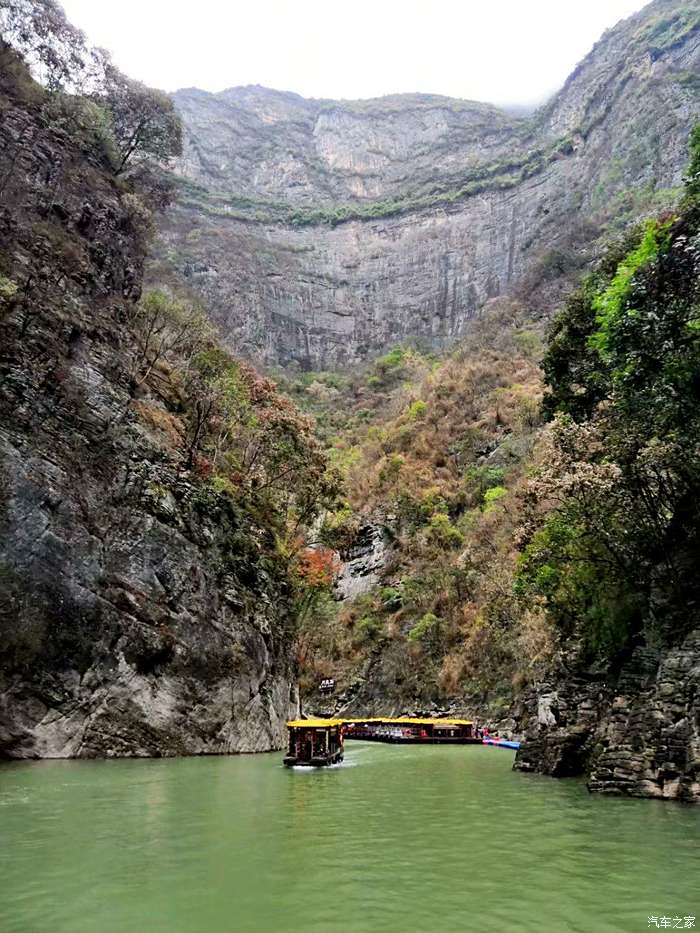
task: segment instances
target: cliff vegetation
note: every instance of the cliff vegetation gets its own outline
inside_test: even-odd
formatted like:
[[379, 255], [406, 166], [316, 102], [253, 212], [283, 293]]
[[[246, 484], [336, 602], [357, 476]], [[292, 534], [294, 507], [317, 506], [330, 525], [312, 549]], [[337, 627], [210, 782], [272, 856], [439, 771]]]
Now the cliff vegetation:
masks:
[[[361, 379], [309, 374], [296, 390], [316, 412], [347, 483], [347, 505], [326, 520], [325, 539], [342, 551], [364, 520], [381, 525], [388, 549], [380, 580], [320, 623], [304, 660], [310, 697], [318, 676], [340, 676], [347, 708], [388, 710], [479, 709], [498, 719], [518, 698], [553, 690], [551, 679], [593, 681], [601, 697], [628, 689], [643, 656], [647, 687], [654, 660], [674, 650], [692, 667], [693, 649], [681, 648], [698, 628], [697, 564], [700, 517], [696, 508], [700, 443], [698, 419], [700, 236], [700, 126], [690, 134], [691, 159], [682, 196], [673, 209], [631, 227], [614, 240], [547, 328], [529, 318], [523, 302], [494, 300], [458, 350], [442, 361], [409, 347], [396, 348], [373, 364]], [[575, 756], [532, 752], [527, 765], [569, 774], [593, 765], [609, 742], [608, 770], [595, 772], [594, 783], [603, 789], [693, 798], [696, 739], [692, 678], [673, 687], [674, 712], [659, 708], [656, 724], [668, 722], [675, 739], [661, 739], [644, 724], [616, 739], [646, 745], [629, 774], [623, 774], [609, 735], [585, 744], [606, 716], [576, 726]], [[576, 724], [573, 708], [561, 721]]]

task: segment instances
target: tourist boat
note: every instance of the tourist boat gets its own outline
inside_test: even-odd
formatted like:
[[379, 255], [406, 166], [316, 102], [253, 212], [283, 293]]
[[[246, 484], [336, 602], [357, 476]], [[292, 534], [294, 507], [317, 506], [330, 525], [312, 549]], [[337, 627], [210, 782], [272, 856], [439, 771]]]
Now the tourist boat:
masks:
[[307, 719], [287, 722], [288, 734], [288, 750], [283, 762], [287, 767], [300, 766], [320, 767], [340, 763], [343, 759], [343, 721], [339, 719]]
[[468, 744], [481, 742], [481, 735], [472, 720], [455, 719], [398, 717], [400, 718], [374, 718], [359, 720], [345, 720], [344, 732], [347, 738], [401, 744]]

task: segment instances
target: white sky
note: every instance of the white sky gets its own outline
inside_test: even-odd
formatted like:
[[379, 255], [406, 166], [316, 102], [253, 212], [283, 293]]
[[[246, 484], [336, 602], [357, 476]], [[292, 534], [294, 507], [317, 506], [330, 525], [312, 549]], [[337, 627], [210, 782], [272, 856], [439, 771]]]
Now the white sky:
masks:
[[427, 92], [497, 103], [537, 103], [561, 86], [567, 75], [607, 28], [644, 6], [643, 0], [355, 0], [196, 0], [61, 0], [70, 20], [86, 32], [92, 44], [110, 49], [117, 64], [132, 77], [169, 91], [190, 85], [213, 91], [241, 84], [258, 84], [311, 97], [364, 98], [399, 92]]

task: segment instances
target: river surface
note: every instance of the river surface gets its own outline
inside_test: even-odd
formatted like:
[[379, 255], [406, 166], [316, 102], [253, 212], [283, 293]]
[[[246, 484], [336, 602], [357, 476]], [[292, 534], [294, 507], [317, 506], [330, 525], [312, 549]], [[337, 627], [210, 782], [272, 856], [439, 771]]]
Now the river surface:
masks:
[[539, 933], [648, 931], [648, 917], [695, 917], [700, 928], [700, 809], [676, 804], [590, 796], [582, 783], [512, 773], [512, 752], [487, 747], [402, 747], [350, 742], [344, 765], [324, 770], [284, 769], [279, 754], [218, 758], [17, 763], [0, 766], [0, 932], [7, 933], [311, 933], [455, 933], [461, 931], [535, 931]]

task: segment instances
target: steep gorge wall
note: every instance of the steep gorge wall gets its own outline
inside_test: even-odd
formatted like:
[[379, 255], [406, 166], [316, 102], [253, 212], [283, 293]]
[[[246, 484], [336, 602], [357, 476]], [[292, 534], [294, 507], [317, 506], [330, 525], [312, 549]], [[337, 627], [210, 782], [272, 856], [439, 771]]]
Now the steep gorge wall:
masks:
[[206, 492], [183, 468], [161, 428], [170, 422], [159, 401], [142, 389], [136, 400], [131, 372], [135, 347], [128, 322], [141, 290], [143, 217], [133, 196], [104, 170], [94, 145], [47, 117], [44, 95], [28, 79], [12, 56], [3, 50], [0, 97], [0, 645], [0, 757], [74, 757], [193, 754], [265, 750], [282, 746], [287, 716], [298, 709], [291, 667], [289, 601], [285, 578], [265, 558], [264, 531], [227, 499]]
[[527, 772], [535, 771], [559, 777], [585, 774], [592, 792], [700, 802], [700, 630], [695, 629], [679, 644], [661, 651], [650, 647], [637, 648], [614, 682], [600, 674], [585, 671], [571, 672], [535, 689], [518, 704], [518, 728], [524, 732], [525, 742], [516, 758], [515, 769]]
[[[410, 94], [361, 102], [313, 101], [260, 88], [237, 88], [214, 95], [195, 90], [178, 91], [174, 97], [186, 127], [186, 151], [178, 171], [184, 177], [179, 206], [171, 212], [161, 230], [160, 256], [204, 296], [226, 339], [237, 349], [268, 362], [296, 362], [309, 369], [346, 364], [413, 336], [437, 348], [453, 342], [488, 299], [506, 292], [549, 251], [575, 252], [596, 238], [589, 218], [609, 219], [627, 209], [630, 220], [643, 208], [643, 198], [626, 205], [625, 196], [633, 188], [652, 192], [679, 185], [686, 162], [688, 130], [700, 116], [700, 14], [696, 4], [659, 0], [606, 34], [550, 104], [530, 120], [516, 119], [488, 105]], [[592, 257], [585, 250], [573, 261], [581, 265]]]

